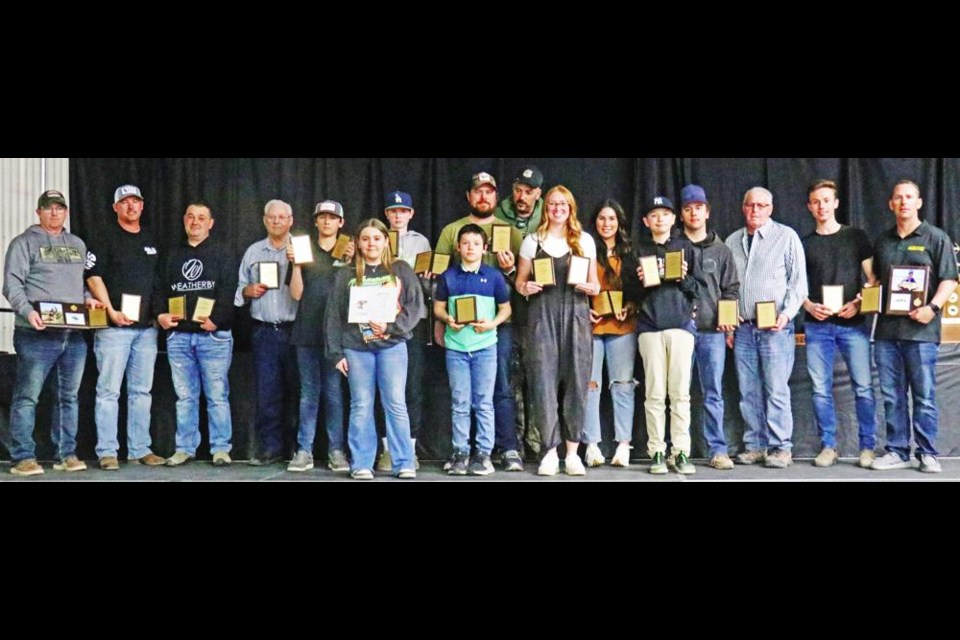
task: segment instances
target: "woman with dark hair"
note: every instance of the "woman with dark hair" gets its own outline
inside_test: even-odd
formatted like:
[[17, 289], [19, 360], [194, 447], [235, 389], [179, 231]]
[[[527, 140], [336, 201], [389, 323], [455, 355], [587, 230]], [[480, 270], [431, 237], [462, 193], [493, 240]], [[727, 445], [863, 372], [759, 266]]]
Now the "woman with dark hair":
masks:
[[[633, 427], [636, 381], [633, 376], [637, 352], [635, 304], [629, 301], [612, 315], [601, 316], [591, 308], [590, 314], [593, 324], [593, 357], [592, 372], [587, 394], [587, 410], [584, 428], [584, 441], [587, 445], [585, 459], [588, 466], [595, 467], [603, 464], [605, 459], [598, 445], [601, 440], [600, 408], [602, 372], [605, 358], [613, 405], [615, 437], [618, 444], [611, 462], [612, 466], [629, 467], [631, 435]], [[597, 245], [597, 273], [602, 292], [615, 291], [622, 293], [623, 285], [621, 274], [635, 274], [637, 266], [629, 239], [626, 218], [623, 208], [616, 200], [607, 199], [597, 208], [591, 220], [592, 234]]]
[[[528, 329], [530, 336], [532, 406], [536, 422], [540, 427], [544, 454], [538, 471], [539, 475], [555, 475], [559, 468], [558, 446], [563, 438], [566, 442], [565, 472], [569, 475], [585, 476], [585, 469], [577, 452], [585, 419], [587, 391], [592, 353], [592, 328], [588, 296], [597, 295], [600, 289], [596, 266], [596, 247], [593, 237], [584, 233], [576, 217], [577, 207], [572, 193], [563, 185], [550, 189], [545, 198], [546, 214], [537, 230], [526, 238], [521, 245], [516, 290], [529, 299]], [[532, 278], [534, 259], [552, 260], [555, 286], [544, 287]], [[573, 285], [567, 283], [573, 255], [589, 259], [587, 282]]]
[[[414, 454], [410, 438], [410, 424], [406, 406], [405, 393], [408, 361], [406, 345], [424, 310], [423, 294], [418, 278], [407, 263], [393, 258], [385, 225], [375, 218], [363, 222], [358, 226], [355, 269], [342, 269], [336, 278], [325, 318], [327, 357], [348, 380], [350, 391], [349, 444], [352, 454], [351, 477], [363, 480], [373, 479], [373, 469], [377, 446], [377, 439], [374, 415], [374, 400], [378, 388], [386, 419], [387, 439], [395, 476], [404, 479], [416, 477]], [[394, 322], [349, 323], [350, 294], [353, 287], [393, 287], [399, 289], [397, 300], [398, 311]]]

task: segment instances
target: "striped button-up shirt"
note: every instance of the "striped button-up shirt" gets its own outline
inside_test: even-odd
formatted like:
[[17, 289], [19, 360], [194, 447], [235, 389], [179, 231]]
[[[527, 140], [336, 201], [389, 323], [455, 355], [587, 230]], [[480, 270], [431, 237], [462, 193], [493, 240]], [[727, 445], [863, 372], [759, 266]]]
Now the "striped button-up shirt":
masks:
[[749, 240], [746, 228], [738, 229], [726, 239], [725, 244], [731, 249], [741, 285], [739, 306], [740, 316], [749, 321], [755, 321], [757, 302], [776, 301], [778, 313], [784, 313], [792, 320], [797, 314], [808, 294], [805, 256], [800, 238], [794, 229], [771, 220], [755, 231], [752, 244], [748, 244]]

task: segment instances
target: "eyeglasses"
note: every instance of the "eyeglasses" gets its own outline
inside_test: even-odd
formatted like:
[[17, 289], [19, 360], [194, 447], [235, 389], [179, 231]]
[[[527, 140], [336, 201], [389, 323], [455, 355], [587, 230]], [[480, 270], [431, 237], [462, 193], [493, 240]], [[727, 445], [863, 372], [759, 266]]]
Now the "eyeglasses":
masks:
[[758, 203], [746, 203], [743, 205], [744, 209], [756, 209], [760, 211], [765, 211], [768, 209], [772, 208], [772, 204]]
[[569, 203], [567, 201], [564, 201], [560, 202], [548, 202], [547, 205], [548, 207], [552, 207], [556, 208], [561, 207], [569, 207]]
[[277, 222], [285, 222], [292, 217], [284, 215], [282, 216], [264, 216], [265, 219], [272, 223]]

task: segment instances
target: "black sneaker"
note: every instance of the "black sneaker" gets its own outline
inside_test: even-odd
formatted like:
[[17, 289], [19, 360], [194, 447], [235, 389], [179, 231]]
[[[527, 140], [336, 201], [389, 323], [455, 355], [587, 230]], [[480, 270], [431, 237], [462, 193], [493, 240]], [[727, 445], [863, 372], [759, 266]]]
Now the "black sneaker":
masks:
[[467, 469], [469, 454], [464, 452], [455, 452], [450, 467], [447, 472], [448, 475], [456, 475], [460, 476], [467, 475]]
[[247, 465], [254, 466], [269, 466], [283, 461], [283, 457], [278, 453], [263, 453], [249, 460]]
[[488, 454], [477, 453], [472, 459], [467, 471], [471, 475], [482, 476], [486, 476], [494, 473], [494, 467], [491, 458]]

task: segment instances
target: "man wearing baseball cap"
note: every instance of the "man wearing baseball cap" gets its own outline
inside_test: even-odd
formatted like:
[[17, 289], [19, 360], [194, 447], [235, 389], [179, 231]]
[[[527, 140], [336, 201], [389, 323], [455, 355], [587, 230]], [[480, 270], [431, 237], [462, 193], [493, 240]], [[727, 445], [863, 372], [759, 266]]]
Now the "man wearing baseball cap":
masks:
[[150, 313], [152, 289], [160, 257], [153, 232], [141, 225], [144, 201], [140, 188], [133, 185], [122, 185], [115, 190], [113, 207], [118, 224], [107, 226], [97, 238], [91, 239], [87, 256], [86, 283], [93, 295], [106, 306], [111, 327], [96, 331], [94, 347], [99, 372], [95, 408], [97, 431], [96, 451], [101, 470], [118, 470], [118, 444], [119, 398], [124, 376], [127, 384], [127, 459], [130, 464], [161, 466], [166, 460], [152, 452], [150, 433], [153, 377], [157, 351], [158, 332]]
[[[514, 327], [509, 321], [498, 326], [497, 357], [497, 378], [494, 394], [495, 432], [495, 449], [501, 453], [505, 471], [522, 471], [523, 467], [516, 430], [516, 407], [510, 372], [510, 364], [514, 338]], [[469, 215], [447, 225], [441, 233], [437, 243], [436, 252], [451, 255], [458, 265], [457, 237], [461, 228], [470, 223], [480, 226], [488, 237], [492, 237], [492, 228], [496, 220], [495, 213], [497, 205], [497, 182], [491, 174], [484, 170], [472, 175], [466, 195], [471, 211]], [[488, 252], [484, 254], [482, 263], [500, 269], [511, 285], [516, 277], [516, 260], [524, 235], [515, 227], [511, 227], [511, 250], [497, 253]], [[437, 344], [443, 346], [445, 325], [434, 322], [434, 338]]]
[[531, 164], [520, 169], [512, 184], [512, 198], [503, 198], [496, 211], [496, 217], [521, 231], [524, 236], [534, 232], [540, 224], [542, 217], [543, 204], [542, 193], [543, 176], [539, 169]]
[[[3, 293], [15, 313], [14, 346], [17, 353], [17, 371], [10, 411], [8, 447], [13, 464], [9, 471], [15, 475], [28, 476], [44, 474], [36, 459], [33, 436], [38, 398], [48, 377], [53, 374], [59, 382], [56, 402], [60, 418], [52, 429], [52, 439], [57, 448], [55, 470], [74, 472], [88, 468], [75, 454], [78, 423], [78, 396], [86, 359], [87, 346], [81, 330], [46, 326], [34, 304], [42, 302], [80, 303], [84, 300], [83, 276], [86, 251], [86, 243], [64, 229], [68, 213], [67, 201], [61, 191], [47, 190], [40, 196], [36, 212], [40, 222], [30, 227], [10, 243], [5, 256]], [[92, 297], [84, 301], [88, 307], [99, 308], [104, 306]]]
[[708, 446], [710, 467], [720, 470], [731, 470], [735, 466], [729, 455], [724, 433], [724, 405], [722, 385], [727, 349], [726, 332], [734, 332], [735, 326], [718, 326], [718, 300], [738, 300], [740, 286], [731, 251], [716, 233], [706, 229], [711, 210], [704, 188], [690, 183], [681, 190], [681, 215], [685, 235], [692, 245], [692, 270], [700, 284], [699, 292], [696, 302], [697, 309], [695, 343], [695, 362], [703, 395], [703, 433]]

